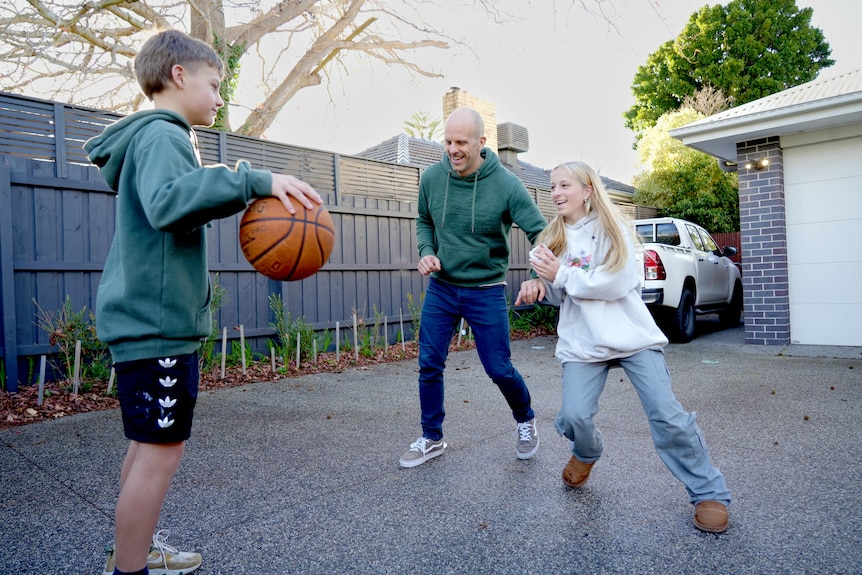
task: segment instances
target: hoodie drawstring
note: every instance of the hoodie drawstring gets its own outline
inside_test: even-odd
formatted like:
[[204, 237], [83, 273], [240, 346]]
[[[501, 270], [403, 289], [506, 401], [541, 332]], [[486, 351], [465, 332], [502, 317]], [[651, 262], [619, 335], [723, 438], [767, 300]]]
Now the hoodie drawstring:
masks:
[[443, 214], [441, 228], [445, 228], [446, 208], [448, 199], [449, 183], [451, 176], [447, 170], [446, 186], [444, 195]]
[[475, 203], [477, 187], [478, 179], [478, 170], [475, 174], [472, 198], [471, 211], [471, 234], [475, 232]]
[[[478, 183], [479, 171], [477, 170], [474, 174], [474, 181], [471, 208], [471, 233], [475, 233], [475, 202]], [[449, 185], [451, 174], [447, 172], [446, 185], [444, 194], [443, 213], [441, 228], [445, 228], [445, 223], [447, 208]]]

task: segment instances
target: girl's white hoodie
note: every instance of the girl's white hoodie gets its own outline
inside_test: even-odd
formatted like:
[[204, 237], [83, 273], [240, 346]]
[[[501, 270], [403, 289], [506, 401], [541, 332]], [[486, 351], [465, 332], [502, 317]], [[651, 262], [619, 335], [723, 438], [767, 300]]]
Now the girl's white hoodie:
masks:
[[630, 233], [625, 234], [630, 254], [623, 269], [609, 272], [604, 264], [610, 245], [610, 239], [599, 226], [596, 213], [586, 216], [573, 225], [567, 225], [567, 251], [560, 255], [561, 265], [552, 284], [545, 280], [548, 302], [561, 306], [558, 328], [557, 359], [562, 363], [573, 361], [584, 362], [601, 362], [627, 357], [646, 349], [662, 349], [668, 342], [642, 300], [643, 267], [637, 257]]

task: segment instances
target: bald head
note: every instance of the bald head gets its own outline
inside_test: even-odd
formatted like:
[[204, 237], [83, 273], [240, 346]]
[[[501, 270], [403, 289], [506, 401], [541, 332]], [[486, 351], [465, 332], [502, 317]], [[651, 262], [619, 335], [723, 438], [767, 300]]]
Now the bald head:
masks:
[[446, 128], [450, 127], [450, 123], [460, 129], [465, 129], [469, 131], [478, 139], [484, 136], [484, 122], [480, 114], [474, 109], [466, 107], [461, 107], [452, 112], [446, 122]]
[[468, 108], [459, 108], [452, 112], [446, 122], [444, 132], [444, 145], [452, 168], [462, 177], [466, 177], [475, 172], [485, 162], [481, 152], [486, 140], [484, 134], [484, 123], [480, 115], [475, 110]]

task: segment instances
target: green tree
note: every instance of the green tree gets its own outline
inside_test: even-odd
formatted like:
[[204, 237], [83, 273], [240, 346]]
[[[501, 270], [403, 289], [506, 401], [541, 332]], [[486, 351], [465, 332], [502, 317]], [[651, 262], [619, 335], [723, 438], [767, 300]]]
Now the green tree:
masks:
[[737, 173], [723, 172], [715, 158], [686, 146], [669, 135], [669, 130], [691, 123], [705, 116], [690, 107], [664, 114], [654, 126], [643, 131], [637, 149], [639, 162], [644, 169], [643, 173], [635, 178], [636, 193], [634, 198], [637, 203], [657, 207], [661, 215], [682, 218], [699, 224], [711, 232], [717, 233], [739, 231], [738, 186]]
[[835, 62], [829, 58], [831, 50], [820, 29], [811, 26], [812, 8], [799, 9], [794, 0], [734, 0], [726, 5], [705, 6], [692, 15], [683, 31], [675, 39], [660, 46], [636, 72], [632, 85], [635, 103], [624, 115], [626, 126], [637, 132], [654, 125], [664, 113], [681, 108], [684, 98], [708, 86], [716, 87], [737, 106], [815, 79], [821, 69], [831, 66]]
[[423, 111], [419, 111], [412, 114], [410, 118], [403, 123], [405, 133], [411, 136], [436, 141], [442, 137], [441, 123], [440, 119], [431, 119], [428, 113]]

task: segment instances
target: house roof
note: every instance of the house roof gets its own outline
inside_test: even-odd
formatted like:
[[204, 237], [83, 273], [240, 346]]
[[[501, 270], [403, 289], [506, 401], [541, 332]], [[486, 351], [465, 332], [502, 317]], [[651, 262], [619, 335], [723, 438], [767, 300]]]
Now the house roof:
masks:
[[438, 162], [442, 159], [444, 152], [443, 144], [422, 138], [414, 137], [402, 133], [354, 155], [358, 157], [422, 167], [426, 167]]
[[841, 126], [862, 121], [862, 68], [854, 71], [815, 80], [727, 110], [679, 128], [670, 130], [670, 135], [682, 141], [685, 145], [699, 150], [729, 162], [737, 162], [736, 143], [764, 137], [786, 135]]
[[[402, 133], [363, 151], [354, 155], [358, 157], [417, 166], [424, 168], [440, 161], [445, 153], [444, 144], [408, 135]], [[550, 190], [550, 171], [519, 160], [517, 166], [503, 164], [522, 181], [526, 187], [544, 190]], [[616, 192], [630, 201], [635, 189], [631, 186], [602, 176], [602, 180], [605, 186], [609, 191]]]

